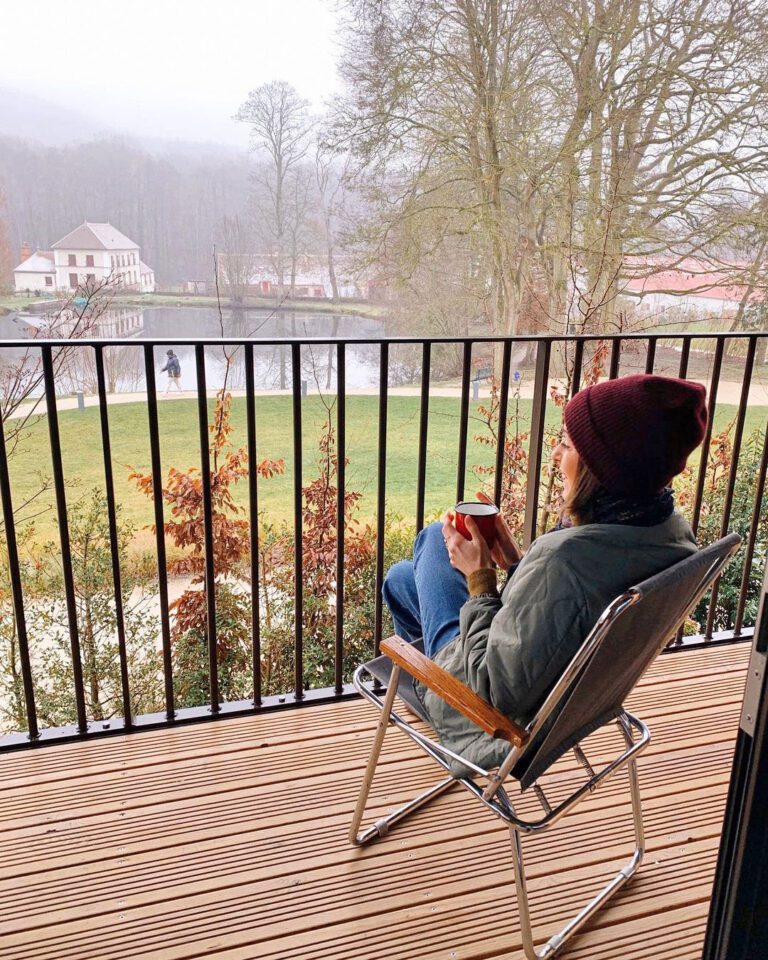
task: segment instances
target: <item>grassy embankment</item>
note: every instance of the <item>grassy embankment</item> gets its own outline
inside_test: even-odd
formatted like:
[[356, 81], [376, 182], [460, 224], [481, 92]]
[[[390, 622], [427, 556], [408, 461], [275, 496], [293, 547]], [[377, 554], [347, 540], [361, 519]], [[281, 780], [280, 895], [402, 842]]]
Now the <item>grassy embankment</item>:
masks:
[[[243, 305], [247, 308], [274, 309], [294, 311], [360, 315], [374, 318], [384, 316], [388, 313], [387, 305], [370, 303], [345, 301], [336, 303], [326, 300], [307, 298], [277, 301], [273, 298], [263, 297], [247, 297]], [[125, 293], [115, 295], [113, 303], [120, 306], [130, 305], [140, 307], [165, 306], [204, 307], [214, 307], [218, 305], [217, 297], [188, 294], [165, 293], [137, 294]], [[0, 295], [0, 307], [18, 311], [26, 309], [30, 303], [46, 298], [30, 296], [23, 294]], [[222, 297], [222, 306], [227, 310], [230, 305], [227, 297]]]
[[[128, 480], [129, 466], [146, 473], [150, 468], [146, 405], [126, 404], [110, 407], [110, 416], [116, 495], [124, 515], [138, 526], [137, 545], [149, 544], [153, 537], [145, 527], [152, 522], [152, 504]], [[285, 459], [286, 473], [259, 483], [259, 506], [267, 518], [279, 521], [293, 518], [292, 426], [290, 397], [277, 396], [257, 397], [258, 458]], [[418, 397], [391, 397], [389, 405], [387, 468], [387, 509], [411, 521], [415, 513], [419, 418]], [[360, 519], [371, 519], [375, 516], [377, 481], [378, 403], [376, 396], [355, 396], [347, 398], [347, 489], [362, 493]], [[459, 402], [457, 398], [433, 397], [430, 403], [426, 511], [433, 515], [452, 505], [455, 499]], [[90, 408], [84, 411], [62, 411], [60, 417], [64, 467], [71, 501], [104, 484], [98, 409]], [[182, 400], [158, 404], [163, 471], [172, 466], [182, 470], [198, 464], [199, 434], [196, 400]], [[51, 475], [46, 418], [42, 417], [28, 431], [10, 466], [16, 504], [23, 503], [39, 486], [38, 474]], [[303, 403], [303, 478], [305, 482], [317, 474], [317, 441], [325, 414], [319, 397], [310, 397]], [[492, 449], [472, 439], [485, 431], [478, 419], [471, 421], [466, 492], [470, 497], [477, 488], [470, 465], [494, 462]], [[245, 399], [233, 399], [233, 445], [246, 445]], [[56, 539], [55, 511], [49, 510], [36, 520], [37, 539]], [[765, 408], [749, 409], [746, 424], [746, 435], [765, 424]], [[716, 427], [725, 426], [736, 414], [736, 406], [723, 405], [718, 408]], [[236, 501], [245, 507], [249, 493], [243, 482], [236, 489]], [[527, 418], [531, 401], [520, 401], [520, 413]], [[46, 494], [46, 503], [53, 504], [53, 494]], [[549, 406], [549, 414], [553, 421], [557, 412]]]

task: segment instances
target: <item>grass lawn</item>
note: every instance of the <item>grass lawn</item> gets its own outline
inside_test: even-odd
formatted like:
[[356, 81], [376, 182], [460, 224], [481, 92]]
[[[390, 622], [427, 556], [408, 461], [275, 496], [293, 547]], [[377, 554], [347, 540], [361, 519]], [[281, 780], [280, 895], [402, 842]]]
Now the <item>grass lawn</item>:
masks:
[[[110, 422], [116, 495], [124, 515], [139, 527], [138, 543], [150, 543], [153, 535], [144, 528], [152, 522], [152, 505], [127, 478], [131, 466], [144, 473], [150, 470], [146, 406], [139, 403], [110, 406]], [[259, 507], [270, 520], [290, 520], [293, 515], [293, 439], [290, 397], [257, 397], [257, 457], [284, 458], [286, 474], [259, 482]], [[389, 400], [387, 440], [387, 510], [411, 520], [415, 517], [418, 452], [419, 397], [394, 397]], [[374, 519], [377, 489], [378, 401], [375, 396], [347, 397], [347, 490], [362, 493], [360, 519]], [[426, 514], [438, 514], [455, 502], [459, 404], [458, 398], [432, 397], [430, 403]], [[89, 408], [84, 411], [68, 410], [59, 414], [65, 475], [69, 502], [104, 484], [98, 408]], [[171, 466], [181, 469], [199, 465], [199, 431], [195, 399], [159, 403], [160, 440], [164, 475]], [[15, 506], [23, 502], [39, 487], [39, 475], [51, 475], [47, 419], [42, 416], [26, 433], [10, 464]], [[313, 478], [317, 472], [317, 442], [326, 413], [318, 397], [311, 396], [303, 402], [303, 481]], [[487, 432], [471, 405], [466, 493], [471, 498], [477, 488], [470, 465], [493, 463], [494, 451], [473, 438]], [[246, 445], [245, 398], [233, 399], [232, 440], [235, 447]], [[37, 539], [55, 539], [57, 535], [55, 511], [49, 509], [36, 519]], [[764, 428], [766, 408], [749, 409], [745, 433]], [[736, 406], [718, 406], [716, 427], [724, 426], [736, 415]], [[245, 506], [249, 497], [245, 483], [236, 488], [236, 501]], [[527, 427], [531, 401], [520, 401], [520, 412]], [[548, 413], [553, 424], [558, 412], [549, 404]], [[45, 498], [48, 505], [55, 503], [51, 492]]]

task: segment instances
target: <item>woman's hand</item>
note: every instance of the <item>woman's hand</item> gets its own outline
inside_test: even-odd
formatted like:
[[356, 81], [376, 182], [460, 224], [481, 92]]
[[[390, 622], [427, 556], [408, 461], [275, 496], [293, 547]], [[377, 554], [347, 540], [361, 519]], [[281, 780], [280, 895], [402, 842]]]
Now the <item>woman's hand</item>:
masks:
[[[498, 567], [505, 571], [522, 559], [522, 552], [515, 541], [511, 530], [500, 512], [495, 516], [496, 541], [491, 552], [491, 557]], [[486, 494], [481, 491], [476, 494], [478, 500], [488, 504], [494, 503]]]
[[471, 535], [472, 539], [468, 540], [456, 529], [452, 522], [452, 516], [449, 512], [443, 516], [443, 536], [448, 552], [451, 565], [468, 577], [472, 573], [480, 569], [493, 567], [491, 553], [474, 520], [470, 517], [465, 517], [466, 529]]

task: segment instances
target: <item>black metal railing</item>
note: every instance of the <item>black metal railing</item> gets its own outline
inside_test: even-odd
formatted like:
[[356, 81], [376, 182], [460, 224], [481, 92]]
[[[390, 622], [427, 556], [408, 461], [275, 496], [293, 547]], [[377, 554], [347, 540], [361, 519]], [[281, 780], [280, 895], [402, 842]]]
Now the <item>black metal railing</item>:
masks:
[[[0, 482], [8, 577], [28, 730], [0, 737], [0, 749], [87, 735], [107, 730], [112, 732], [350, 696], [344, 673], [345, 641], [345, 529], [346, 460], [354, 455], [347, 443], [349, 349], [378, 351], [378, 432], [375, 486], [375, 589], [373, 644], [377, 652], [386, 620], [380, 592], [385, 574], [385, 541], [388, 498], [387, 465], [391, 358], [399, 350], [420, 353], [421, 376], [415, 380], [419, 398], [414, 530], [425, 524], [432, 365], [437, 349], [458, 349], [456, 499], [463, 499], [467, 472], [473, 363], [493, 353], [498, 391], [493, 486], [498, 501], [502, 490], [507, 419], [514, 351], [527, 354], [514, 362], [533, 383], [528, 434], [528, 471], [522, 534], [526, 546], [539, 532], [544, 445], [551, 381], [560, 377], [571, 396], [581, 388], [588, 351], [609, 343], [608, 376], [614, 378], [626, 372], [659, 372], [659, 356], [664, 347], [674, 350], [674, 369], [667, 363], [663, 372], [686, 377], [694, 356], [701, 368], [690, 375], [708, 382], [708, 421], [690, 513], [694, 530], [699, 530], [706, 493], [708, 457], [725, 365], [741, 381], [732, 430], [732, 453], [718, 531], [725, 534], [731, 522], [750, 394], [760, 374], [768, 372], [765, 355], [768, 334], [733, 334], [685, 333], [571, 337], [346, 339], [244, 340], [234, 339], [131, 340], [17, 341], [0, 343], [0, 360], [6, 351], [40, 352], [40, 412], [47, 420], [62, 574], [62, 601], [66, 608], [76, 710], [72, 726], [41, 729], [35, 702], [34, 671], [38, 668], [30, 646], [25, 592], [19, 557], [14, 509], [17, 496], [12, 484], [4, 428], [0, 421]], [[95, 722], [87, 714], [68, 518], [68, 494], [57, 400], [60, 375], [55, 359], [61, 350], [90, 352], [94, 359], [114, 591], [114, 610], [123, 715]], [[209, 701], [205, 707], [179, 707], [176, 701], [168, 576], [155, 351], [188, 346], [194, 357], [203, 510]], [[163, 711], [137, 716], [131, 708], [128, 653], [124, 617], [110, 416], [103, 355], [106, 349], [143, 350], [157, 578], [158, 640], [162, 664]], [[240, 350], [244, 371], [247, 458], [250, 474], [248, 498], [252, 698], [221, 703], [217, 652], [216, 571], [214, 567], [214, 510], [210, 480], [209, 417], [206, 353], [224, 347]], [[262, 626], [260, 614], [259, 515], [255, 349], [288, 348], [291, 360], [294, 581], [294, 690], [265, 695], [262, 674]], [[336, 511], [334, 686], [314, 690], [307, 680], [304, 656], [303, 477], [302, 350], [329, 344], [335, 370]], [[759, 467], [748, 479], [754, 502], [744, 548], [743, 570], [733, 623], [724, 631], [714, 632], [719, 583], [711, 593], [704, 634], [696, 639], [702, 643], [752, 637], [751, 626], [745, 622], [745, 607], [756, 563], [761, 562], [760, 515], [768, 464], [768, 431], [766, 427]]]

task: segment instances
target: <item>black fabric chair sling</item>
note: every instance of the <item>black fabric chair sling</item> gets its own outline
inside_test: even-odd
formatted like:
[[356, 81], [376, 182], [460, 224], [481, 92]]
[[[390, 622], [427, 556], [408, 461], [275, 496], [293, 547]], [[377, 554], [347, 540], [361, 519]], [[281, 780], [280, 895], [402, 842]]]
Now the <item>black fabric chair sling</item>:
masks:
[[[385, 655], [358, 668], [353, 681], [360, 693], [382, 711], [350, 830], [350, 842], [361, 846], [385, 835], [397, 823], [458, 782], [509, 825], [523, 947], [528, 960], [551, 958], [577, 930], [635, 874], [644, 854], [643, 820], [635, 758], [651, 741], [647, 725], [624, 709], [625, 699], [739, 547], [740, 536], [732, 534], [626, 591], [608, 606], [532, 720], [522, 731], [405, 641], [393, 637], [381, 643]], [[521, 836], [547, 831], [606, 778], [626, 766], [628, 775], [636, 843], [632, 859], [578, 914], [537, 951], [531, 927]], [[361, 831], [365, 807], [386, 731], [391, 723], [409, 736], [447, 772], [459, 762], [473, 776], [446, 777], [414, 799]], [[426, 723], [430, 722], [415, 691], [413, 677], [426, 683], [485, 730], [510, 741], [510, 750], [498, 770], [488, 771], [460, 757], [414, 727], [393, 710], [397, 693]], [[586, 779], [565, 799], [551, 807], [538, 781], [570, 748], [585, 771]], [[599, 727], [616, 723], [621, 737], [620, 753], [594, 771], [579, 744]], [[544, 813], [536, 820], [518, 816], [505, 787], [508, 778], [535, 792]], [[388, 687], [384, 700], [365, 676], [382, 681]], [[485, 786], [475, 781], [485, 777]]]

